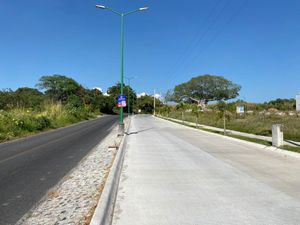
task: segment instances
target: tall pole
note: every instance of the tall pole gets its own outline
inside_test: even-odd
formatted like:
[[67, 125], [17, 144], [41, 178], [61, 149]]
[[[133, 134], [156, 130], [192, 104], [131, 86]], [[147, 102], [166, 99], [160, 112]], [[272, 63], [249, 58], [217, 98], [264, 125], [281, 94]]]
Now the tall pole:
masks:
[[[124, 74], [124, 14], [121, 14], [121, 77], [120, 91], [122, 96], [124, 94], [123, 92]], [[124, 126], [124, 121], [123, 123], [124, 116], [123, 111], [123, 107], [121, 107], [120, 110], [120, 124], [121, 130]]]
[[[148, 9], [148, 7], [143, 7], [136, 10], [125, 13], [121, 13], [115, 10], [102, 5], [96, 5], [96, 8], [100, 9], [109, 10], [115, 14], [116, 14], [121, 17], [121, 70], [120, 89], [120, 95], [124, 95], [123, 87], [124, 85], [124, 17], [134, 13], [144, 11]], [[124, 121], [123, 123], [124, 115], [123, 109], [124, 108], [120, 107], [120, 129], [123, 134], [124, 130]]]

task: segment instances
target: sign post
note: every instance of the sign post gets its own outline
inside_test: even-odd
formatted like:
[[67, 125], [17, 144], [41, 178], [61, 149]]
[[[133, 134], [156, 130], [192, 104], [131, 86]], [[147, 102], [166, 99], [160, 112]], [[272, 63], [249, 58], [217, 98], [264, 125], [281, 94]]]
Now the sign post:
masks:
[[296, 97], [296, 111], [300, 112], [300, 91]]
[[126, 96], [124, 95], [119, 95], [117, 99], [117, 106], [118, 108], [122, 108], [126, 107]]
[[245, 112], [245, 110], [244, 106], [237, 106], [236, 108], [236, 112], [239, 114], [244, 114]]

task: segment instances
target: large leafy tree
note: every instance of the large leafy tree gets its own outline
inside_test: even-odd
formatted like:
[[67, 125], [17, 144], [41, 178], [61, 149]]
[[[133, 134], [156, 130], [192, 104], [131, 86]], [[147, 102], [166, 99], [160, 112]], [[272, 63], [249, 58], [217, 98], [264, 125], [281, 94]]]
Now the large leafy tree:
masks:
[[45, 94], [47, 95], [54, 100], [59, 101], [65, 103], [69, 100], [77, 104], [82, 100], [82, 96], [84, 95], [85, 89], [73, 79], [62, 75], [54, 75], [50, 76], [44, 76], [40, 78], [39, 82], [36, 86], [41, 90], [45, 90]]
[[216, 101], [232, 99], [238, 96], [241, 86], [238, 85], [226, 79], [222, 76], [207, 75], [198, 76], [193, 78], [187, 82], [177, 85], [174, 89], [172, 95], [171, 93], [172, 100], [179, 102], [183, 100], [187, 102], [190, 101], [195, 101], [199, 104], [202, 103], [206, 104], [210, 101]]

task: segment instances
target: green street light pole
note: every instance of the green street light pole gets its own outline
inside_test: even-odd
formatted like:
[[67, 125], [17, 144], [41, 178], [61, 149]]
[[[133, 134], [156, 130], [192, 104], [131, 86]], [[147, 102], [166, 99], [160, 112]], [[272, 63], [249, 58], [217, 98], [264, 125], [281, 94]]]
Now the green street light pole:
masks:
[[[110, 8], [106, 7], [102, 5], [96, 5], [96, 8], [109, 10], [121, 17], [121, 69], [120, 90], [120, 95], [123, 95], [124, 77], [124, 17], [129, 15], [140, 11], [144, 11], [148, 9], [148, 7], [139, 8], [139, 9], [125, 13], [121, 13]], [[120, 127], [123, 132], [124, 128], [124, 124], [123, 119], [124, 121], [124, 114], [122, 106], [120, 109]]]

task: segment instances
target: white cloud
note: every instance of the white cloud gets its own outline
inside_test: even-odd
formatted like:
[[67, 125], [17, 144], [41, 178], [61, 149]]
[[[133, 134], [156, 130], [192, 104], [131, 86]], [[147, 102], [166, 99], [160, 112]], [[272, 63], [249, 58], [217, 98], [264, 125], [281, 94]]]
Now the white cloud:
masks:
[[137, 98], [139, 98], [143, 96], [144, 96], [148, 95], [144, 92], [137, 94]]
[[102, 88], [98, 87], [93, 87], [95, 88], [91, 88], [95, 90], [95, 89], [101, 91], [102, 93]]
[[161, 99], [161, 95], [159, 94], [155, 94], [154, 96], [156, 97], [154, 98]]

